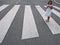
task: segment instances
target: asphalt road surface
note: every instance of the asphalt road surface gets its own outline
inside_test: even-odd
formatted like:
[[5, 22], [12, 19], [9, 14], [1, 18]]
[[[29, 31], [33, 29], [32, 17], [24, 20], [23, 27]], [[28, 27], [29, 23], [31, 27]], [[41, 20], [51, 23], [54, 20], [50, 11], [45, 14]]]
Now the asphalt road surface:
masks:
[[53, 6], [54, 8], [52, 10], [52, 15], [50, 21], [51, 22], [46, 22], [46, 16], [44, 15], [46, 10], [47, 0], [0, 0], [0, 45], [60, 45], [60, 4], [58, 4], [54, 2], [53, 1]]

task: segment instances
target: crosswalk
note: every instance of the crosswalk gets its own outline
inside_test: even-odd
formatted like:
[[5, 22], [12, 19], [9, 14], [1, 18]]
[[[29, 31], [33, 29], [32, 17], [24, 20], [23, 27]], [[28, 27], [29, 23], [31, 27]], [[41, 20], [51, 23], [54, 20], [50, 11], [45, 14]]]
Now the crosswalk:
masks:
[[60, 17], [60, 13], [57, 11], [53, 9], [52, 12], [59, 17]]
[[[22, 29], [23, 27], [22, 31], [22, 35], [21, 39], [23, 40], [24, 39], [28, 39], [32, 38], [39, 37], [39, 35], [36, 23], [35, 22], [35, 21], [31, 7], [31, 5], [25, 5], [24, 16], [23, 22], [23, 26]], [[12, 24], [15, 17], [16, 16], [18, 15], [16, 15], [18, 11], [21, 6], [22, 5], [14, 5], [7, 13], [0, 21], [0, 42], [1, 44], [6, 35], [11, 25]], [[48, 27], [46, 28], [49, 28], [53, 35], [56, 34], [60, 34], [60, 26], [51, 16], [50, 22], [48, 23], [44, 20], [46, 20], [46, 16], [43, 14], [45, 14], [45, 10], [39, 5], [35, 5], [34, 7], [35, 7], [42, 17], [44, 21], [44, 24], [45, 22]], [[60, 12], [54, 9], [52, 9], [52, 13], [53, 13], [60, 18]], [[3, 5], [1, 6], [0, 7], [0, 12], [9, 6], [11, 5]], [[56, 6], [53, 7], [57, 9], [60, 10], [60, 8]], [[45, 5], [45, 7], [46, 7], [46, 6]]]
[[[49, 23], [46, 23], [51, 31], [52, 31], [53, 34], [56, 34], [60, 33], [60, 25], [57, 24], [53, 18], [52, 17]], [[36, 6], [37, 9], [43, 18], [45, 22], [46, 15], [45, 17], [45, 14], [44, 16], [45, 12], [40, 6]]]
[[0, 6], [0, 11], [1, 11], [10, 5], [2, 5], [4, 6]]
[[60, 7], [56, 6], [52, 6], [55, 8], [59, 10], [60, 10]]
[[31, 11], [31, 8], [28, 4], [25, 8], [24, 18], [23, 29], [23, 33], [22, 31], [23, 35], [22, 33], [22, 39], [32, 38], [35, 37], [39, 37], [36, 26], [33, 15]]
[[14, 18], [18, 10], [20, 5], [15, 5], [6, 15], [0, 22], [0, 34], [1, 38], [0, 36], [0, 41], [2, 41], [6, 34]]

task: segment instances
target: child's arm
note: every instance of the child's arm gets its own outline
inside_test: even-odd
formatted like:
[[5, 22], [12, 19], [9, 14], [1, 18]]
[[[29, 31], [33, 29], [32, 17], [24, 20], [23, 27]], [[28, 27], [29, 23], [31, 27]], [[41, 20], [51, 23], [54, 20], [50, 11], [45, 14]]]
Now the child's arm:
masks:
[[51, 8], [52, 10], [53, 6], [51, 5], [47, 5], [47, 8]]

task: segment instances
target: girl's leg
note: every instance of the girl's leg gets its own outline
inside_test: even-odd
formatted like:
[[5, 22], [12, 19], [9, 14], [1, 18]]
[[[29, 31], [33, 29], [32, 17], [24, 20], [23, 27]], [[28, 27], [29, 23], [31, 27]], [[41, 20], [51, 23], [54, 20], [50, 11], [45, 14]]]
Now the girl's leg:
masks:
[[50, 19], [50, 16], [48, 16], [48, 23]]
[[47, 22], [49, 22], [50, 18], [50, 16], [47, 17]]

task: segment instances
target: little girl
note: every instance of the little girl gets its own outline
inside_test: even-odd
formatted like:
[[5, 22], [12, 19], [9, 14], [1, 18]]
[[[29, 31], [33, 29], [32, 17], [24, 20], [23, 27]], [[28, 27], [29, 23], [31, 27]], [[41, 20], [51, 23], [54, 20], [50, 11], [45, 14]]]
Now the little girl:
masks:
[[52, 0], [49, 0], [48, 3], [46, 13], [45, 15], [47, 15], [47, 22], [49, 22], [51, 14], [51, 11], [53, 7], [52, 4]]

